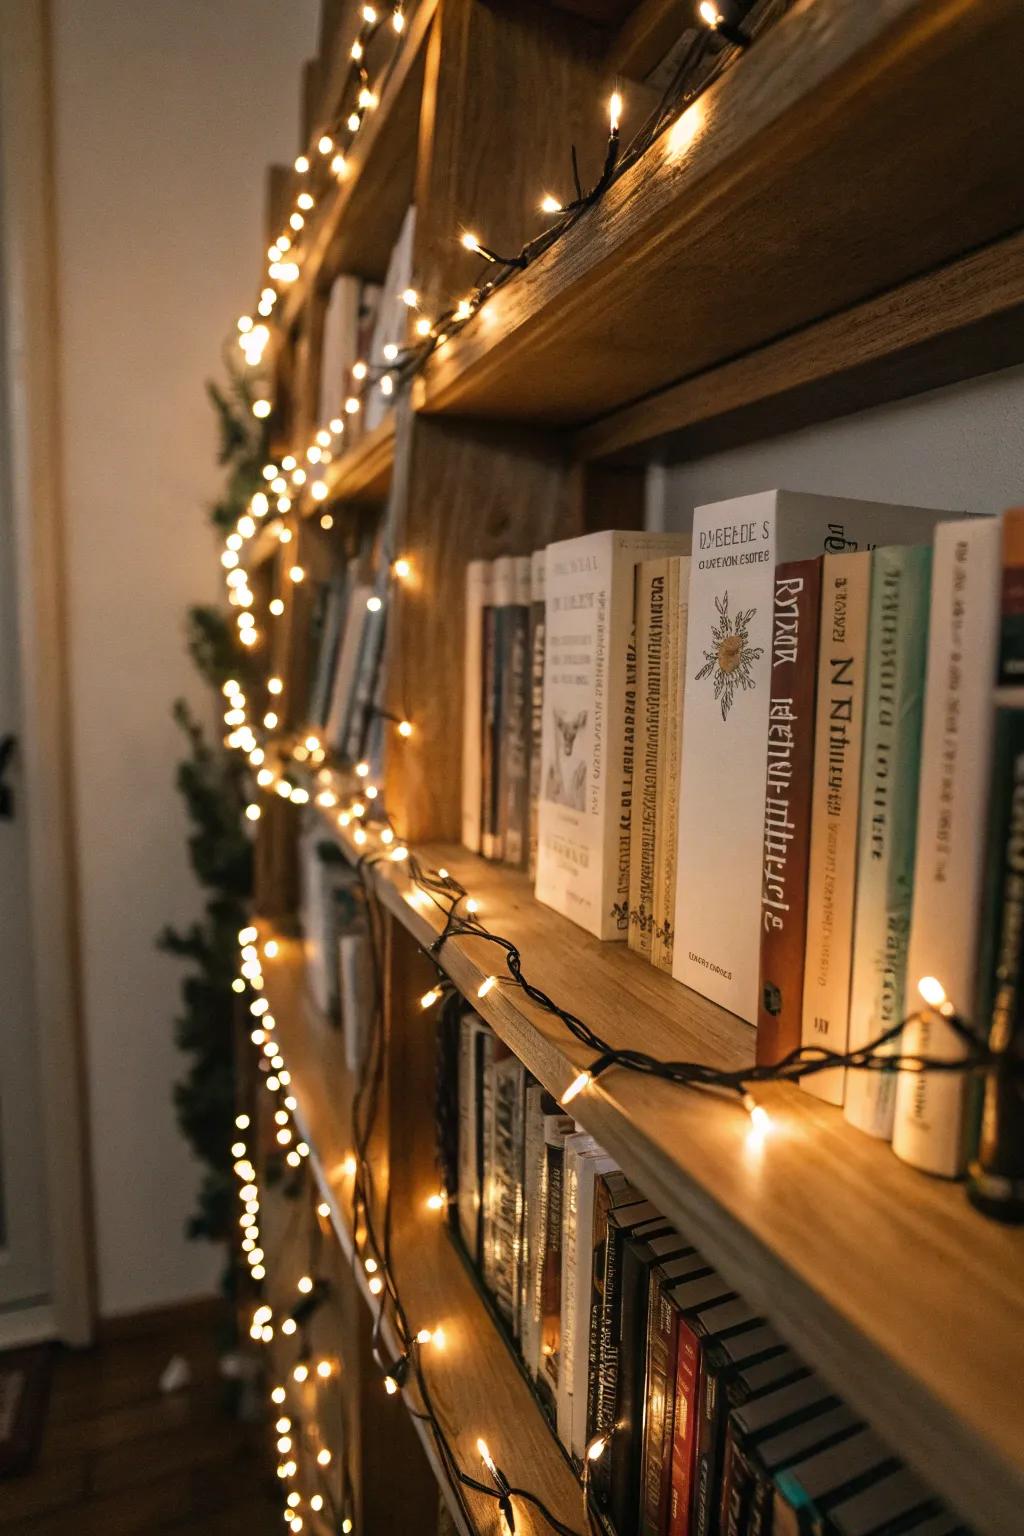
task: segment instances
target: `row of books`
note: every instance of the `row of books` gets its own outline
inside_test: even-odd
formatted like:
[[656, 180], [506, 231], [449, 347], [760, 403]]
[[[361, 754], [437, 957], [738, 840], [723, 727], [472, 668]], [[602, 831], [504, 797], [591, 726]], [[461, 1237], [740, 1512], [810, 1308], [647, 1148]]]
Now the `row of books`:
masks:
[[311, 810], [305, 821], [299, 843], [300, 915], [309, 992], [319, 1019], [341, 1032], [346, 1068], [358, 1077], [366, 1062], [376, 1006], [376, 988], [366, 895], [359, 874], [346, 858], [338, 842], [324, 835], [318, 816]]
[[448, 1023], [441, 1077], [455, 1075], [457, 1094], [442, 1094], [440, 1162], [446, 1168], [452, 1228], [479, 1273], [564, 1447], [586, 1476], [594, 1513], [614, 1536], [825, 1536], [952, 1536], [964, 1528], [750, 1306], [552, 1099], [478, 1016], [468, 1010]]
[[488, 858], [535, 872], [543, 691], [545, 550], [531, 556], [472, 561], [467, 567], [466, 596], [465, 695], [463, 753], [462, 836], [466, 846]]
[[369, 550], [342, 563], [329, 582], [319, 584], [314, 594], [311, 613], [310, 655], [313, 663], [309, 691], [308, 722], [332, 757], [352, 764], [366, 760], [378, 773], [383, 747], [383, 716], [381, 712], [384, 684], [383, 662], [387, 606], [385, 578], [372, 570]]
[[[363, 390], [362, 380], [354, 371], [360, 362], [377, 372], [388, 365], [387, 348], [404, 346], [408, 340], [409, 310], [401, 296], [411, 286], [415, 209], [410, 205], [391, 253], [383, 285], [373, 283], [354, 275], [341, 274], [332, 282], [324, 312], [320, 343], [318, 421], [321, 425], [336, 417], [344, 418], [348, 442], [362, 430], [371, 431], [383, 418], [389, 402], [379, 389]], [[344, 416], [344, 401], [364, 394], [364, 410], [359, 414]]]
[[[771, 1063], [803, 1042], [843, 1052], [862, 1046], [918, 1009], [917, 980], [937, 977], [960, 1011], [983, 1021], [991, 984], [983, 961], [983, 890], [994, 726], [1003, 539], [1022, 541], [1021, 516], [964, 519], [940, 511], [773, 491], [695, 509], [692, 534], [599, 533], [555, 544], [532, 561], [531, 600], [543, 583], [545, 602], [525, 633], [544, 636], [526, 694], [519, 662], [505, 668], [505, 683], [519, 700], [508, 719], [519, 722], [530, 697], [530, 776], [536, 798], [536, 896], [603, 939], [622, 939], [680, 980], [757, 1026], [757, 1059]], [[962, 1074], [851, 1073], [837, 1069], [805, 1080], [808, 1087], [918, 1167], [950, 1177], [962, 1171], [968, 1116]], [[503, 805], [521, 815], [521, 738], [507, 747], [488, 710], [492, 614], [470, 569], [463, 780], [466, 845], [501, 851]], [[961, 1041], [936, 1013], [907, 1024], [903, 1049], [950, 1057], [963, 1053]]]

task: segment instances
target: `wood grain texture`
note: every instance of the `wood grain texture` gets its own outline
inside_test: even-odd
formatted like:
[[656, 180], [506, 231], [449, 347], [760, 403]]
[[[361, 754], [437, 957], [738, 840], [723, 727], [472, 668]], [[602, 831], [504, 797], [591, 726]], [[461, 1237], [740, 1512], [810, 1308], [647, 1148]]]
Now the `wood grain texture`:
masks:
[[1024, 356], [1024, 233], [1016, 232], [937, 270], [599, 420], [574, 435], [574, 451], [584, 458], [646, 459], [652, 454], [664, 454], [674, 460], [694, 458], [913, 394], [1016, 363]]
[[[1016, 1407], [1024, 1358], [1024, 1234], [987, 1222], [968, 1206], [961, 1187], [922, 1176], [898, 1161], [888, 1146], [855, 1132], [839, 1113], [793, 1087], [757, 1090], [775, 1125], [759, 1148], [750, 1140], [748, 1119], [736, 1102], [623, 1073], [611, 1073], [572, 1105], [577, 1117], [637, 1183], [876, 1429], [980, 1531], [1007, 1536], [1015, 1530], [1024, 1486], [1024, 1427]], [[446, 867], [481, 903], [481, 919], [519, 946], [529, 980], [570, 1007], [613, 1044], [646, 1049], [666, 1059], [697, 1059], [732, 1069], [754, 1060], [751, 1028], [615, 944], [602, 944], [533, 899], [526, 879], [446, 845], [420, 851], [427, 864]], [[479, 1003], [475, 992], [501, 955], [483, 940], [449, 944], [440, 959], [456, 983], [545, 1086], [557, 1096], [590, 1059], [562, 1027], [509, 987], [497, 986]], [[381, 898], [421, 945], [428, 945], [442, 923], [436, 907], [410, 904], [405, 867], [388, 861], [373, 868]]]
[[1024, 12], [1015, 1], [889, 0], [857, 7], [839, 0], [799, 4], [742, 57], [563, 240], [502, 290], [452, 343], [436, 354], [415, 395], [422, 408], [580, 424], [924, 272], [1020, 225], [1015, 163], [1017, 79], [1024, 64]]
[[411, 554], [413, 577], [394, 589], [389, 614], [388, 663], [388, 709], [413, 723], [415, 734], [409, 741], [395, 737], [387, 764], [387, 801], [399, 824], [415, 837], [457, 835], [460, 818], [460, 772], [465, 566], [470, 559], [522, 554], [583, 529], [579, 505], [570, 494], [569, 469], [564, 443], [554, 435], [532, 430], [425, 420], [399, 410], [396, 460], [403, 474], [394, 491], [394, 554]]

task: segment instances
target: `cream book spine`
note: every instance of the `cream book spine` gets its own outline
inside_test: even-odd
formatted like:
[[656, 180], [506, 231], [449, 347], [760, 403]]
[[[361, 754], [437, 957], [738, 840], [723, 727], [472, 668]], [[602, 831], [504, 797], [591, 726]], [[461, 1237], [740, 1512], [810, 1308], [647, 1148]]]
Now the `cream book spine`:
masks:
[[672, 973], [676, 891], [677, 835], [686, 661], [686, 648], [690, 558], [681, 556], [669, 559], [667, 650], [657, 777], [657, 820], [655, 842], [654, 897], [651, 958], [656, 967]]
[[668, 560], [641, 561], [636, 568], [635, 627], [637, 696], [636, 733], [633, 760], [630, 848], [628, 943], [631, 949], [649, 959], [652, 947], [659, 744], [663, 722], [664, 677], [667, 604]]
[[[993, 726], [993, 695], [1000, 615], [1001, 529], [999, 518], [974, 518], [941, 525], [935, 532], [912, 914], [907, 964], [907, 1011], [922, 1008], [917, 983], [926, 976], [938, 978], [956, 1007], [969, 1014], [976, 995], [976, 964], [983, 885]], [[901, 1159], [932, 1175], [955, 1177], [963, 1170], [966, 1087], [961, 1073], [902, 1073], [897, 1086], [892, 1148]], [[960, 1040], [938, 1014], [927, 1012], [904, 1027], [903, 1051], [954, 1060], [964, 1054]]]
[[[812, 803], [812, 824], [808, 876], [808, 913], [801, 1043], [844, 1053], [848, 1036], [870, 587], [870, 553], [827, 556], [823, 564]], [[845, 1087], [845, 1069], [838, 1067], [801, 1079], [801, 1086], [829, 1104], [842, 1105]]]
[[[898, 1026], [904, 1017], [907, 949], [911, 913], [932, 551], [930, 546], [880, 548], [873, 552], [856, 883], [856, 901], [847, 1048], [859, 1050]], [[862, 1132], [884, 1140], [891, 1139], [896, 1089], [896, 1073], [864, 1070], [847, 1073], [843, 1116]], [[901, 1048], [898, 1034], [882, 1048], [891, 1056]]]
[[634, 569], [640, 560], [687, 552], [690, 536], [607, 531], [551, 545], [546, 552], [545, 661], [541, 788], [538, 823], [537, 898], [602, 939], [626, 939], [628, 919], [632, 773], [636, 718], [635, 647], [633, 633]]
[[936, 522], [951, 513], [785, 491], [766, 491], [695, 509], [690, 582], [677, 870], [676, 926], [672, 975], [754, 1024], [757, 1016], [764, 805], [770, 698], [771, 633], [776, 565], [832, 552], [865, 550], [875, 545], [928, 542]]
[[462, 842], [470, 851], [479, 852], [481, 847], [483, 680], [483, 632], [484, 610], [490, 600], [491, 578], [491, 562], [486, 560], [469, 561], [466, 568], [462, 772]]

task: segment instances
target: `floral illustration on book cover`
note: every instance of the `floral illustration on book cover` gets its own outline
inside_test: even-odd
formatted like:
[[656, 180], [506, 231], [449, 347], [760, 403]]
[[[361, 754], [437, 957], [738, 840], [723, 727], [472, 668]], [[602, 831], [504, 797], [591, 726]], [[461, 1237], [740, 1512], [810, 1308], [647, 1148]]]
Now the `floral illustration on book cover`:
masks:
[[711, 632], [712, 648], [703, 650], [704, 664], [694, 676], [694, 681], [713, 676], [714, 697], [719, 700], [723, 720], [727, 719], [738, 690], [751, 691], [757, 686], [752, 670], [754, 663], [764, 655], [763, 648], [750, 644], [749, 627], [757, 609], [739, 610], [731, 617], [729, 613], [729, 598], [727, 590], [720, 598], [715, 596], [715, 607], [719, 617]]

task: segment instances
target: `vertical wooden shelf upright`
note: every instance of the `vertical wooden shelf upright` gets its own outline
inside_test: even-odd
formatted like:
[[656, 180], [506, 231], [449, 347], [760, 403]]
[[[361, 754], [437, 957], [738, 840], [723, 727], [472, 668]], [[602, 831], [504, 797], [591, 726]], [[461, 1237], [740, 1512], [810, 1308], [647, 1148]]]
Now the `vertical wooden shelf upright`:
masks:
[[[378, 563], [407, 557], [411, 576], [389, 589], [386, 708], [414, 725], [411, 738], [388, 732], [381, 794], [400, 834], [467, 880], [525, 947], [536, 974], [617, 1042], [734, 1067], [752, 1059], [748, 1027], [612, 946], [600, 946], [535, 904], [524, 880], [450, 846], [458, 840], [465, 565], [599, 528], [643, 526], [645, 470], [1024, 360], [1024, 223], [1015, 182], [1018, 74], [1024, 67], [1024, 14], [1017, 0], [892, 0], [866, 7], [841, 0], [758, 1], [758, 11], [786, 13], [700, 100], [686, 131], [663, 134], [586, 217], [441, 346], [382, 422], [329, 464], [323, 502], [298, 494], [252, 576], [261, 604], [282, 590], [290, 599], [270, 638], [268, 668], [284, 680], [281, 727], [293, 739], [307, 728], [312, 592], [371, 529]], [[1016, 1235], [984, 1227], [952, 1189], [923, 1181], [820, 1106], [780, 1089], [776, 1108], [789, 1139], [755, 1166], [720, 1105], [675, 1098], [665, 1084], [603, 1083], [579, 1116], [645, 1190], [816, 1366], [984, 1536], [1015, 1534], [1024, 1502], [1024, 1435], [1009, 1408], [1024, 1362], [1024, 1251]], [[626, 141], [656, 96], [646, 81], [691, 20], [682, 0], [418, 0], [348, 172], [311, 221], [300, 278], [280, 300], [274, 454], [302, 457], [316, 428], [325, 301], [339, 274], [381, 283], [407, 205], [416, 203], [413, 277], [425, 314], [442, 313], [480, 279], [480, 261], [459, 242], [467, 230], [506, 253], [540, 230], [539, 199], [570, 184], [569, 146], [580, 145], [584, 182], [600, 169], [611, 89], [624, 89]], [[513, 1482], [534, 1489], [571, 1529], [584, 1529], [579, 1486], [466, 1269], [425, 1200], [437, 1188], [433, 1116], [434, 1031], [414, 1001], [435, 972], [423, 955], [436, 934], [393, 865], [373, 874], [383, 905], [383, 1066], [372, 1162], [377, 1193], [392, 1192], [396, 1275], [417, 1322], [443, 1325], [448, 1345], [427, 1367], [458, 1463], [476, 1473], [475, 1436], [495, 1436]], [[337, 1032], [310, 1001], [304, 940], [296, 936], [298, 812], [270, 795], [256, 850], [258, 915], [282, 945], [266, 984], [320, 1190], [330, 1207], [331, 1273], [339, 1304], [322, 1325], [343, 1364], [362, 1536], [428, 1528], [435, 1476], [459, 1532], [497, 1531], [494, 1502], [449, 1486], [430, 1430], [384, 1395], [369, 1322], [373, 1303], [350, 1222], [353, 1083]], [[479, 1010], [552, 1093], [585, 1063], [578, 1049], [531, 1008], [495, 988]], [[362, 5], [325, 0], [319, 54], [306, 71], [300, 148], [336, 113]], [[481, 946], [444, 958], [462, 992], [473, 998], [494, 957]], [[289, 170], [273, 167], [268, 186], [268, 239], [282, 229], [297, 187]], [[940, 1358], [952, 1295], [975, 1307], [967, 1349]], [[894, 1266], [888, 1297], [863, 1250], [874, 1245]], [[549, 1529], [533, 1507], [517, 1504], [517, 1530], [539, 1536]], [[809, 1236], [795, 1187], [803, 1177], [822, 1232]], [[285, 1274], [299, 1271], [303, 1242], [282, 1242]], [[342, 838], [326, 812], [319, 830]]]

